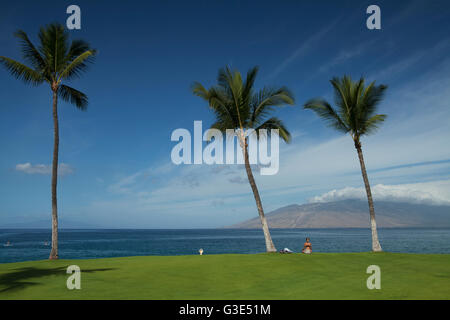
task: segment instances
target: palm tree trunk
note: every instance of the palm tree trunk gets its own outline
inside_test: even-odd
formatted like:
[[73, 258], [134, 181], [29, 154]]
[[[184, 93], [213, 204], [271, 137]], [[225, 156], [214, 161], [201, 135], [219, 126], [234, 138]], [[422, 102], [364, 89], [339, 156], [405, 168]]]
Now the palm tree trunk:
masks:
[[381, 252], [382, 250], [381, 246], [378, 239], [377, 227], [376, 223], [375, 214], [371, 190], [366, 170], [362, 150], [359, 140], [355, 140], [355, 147], [357, 151], [359, 159], [363, 178], [367, 195], [370, 214], [370, 218], [372, 237], [372, 251], [377, 252]]
[[54, 148], [53, 152], [52, 173], [51, 193], [52, 195], [52, 245], [51, 252], [49, 258], [51, 260], [58, 259], [58, 225], [57, 202], [57, 185], [58, 163], [59, 139], [59, 129], [57, 109], [57, 89], [53, 89], [53, 110], [54, 132]]
[[273, 243], [270, 233], [266, 218], [265, 217], [263, 208], [261, 200], [259, 194], [252, 172], [249, 161], [248, 150], [248, 144], [246, 139], [244, 137], [244, 141], [241, 145], [243, 152], [245, 161], [245, 165], [246, 171], [250, 185], [251, 186], [256, 203], [264, 234], [266, 247], [266, 252], [276, 252], [276, 249]]

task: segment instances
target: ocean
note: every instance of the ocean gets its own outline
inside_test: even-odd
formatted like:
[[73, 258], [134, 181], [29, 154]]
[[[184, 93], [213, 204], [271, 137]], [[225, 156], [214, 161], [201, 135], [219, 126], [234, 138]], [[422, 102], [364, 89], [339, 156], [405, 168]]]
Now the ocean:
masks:
[[[206, 254], [241, 253], [260, 253], [265, 251], [265, 245], [262, 230], [224, 229], [184, 229], [170, 230], [154, 229], [150, 230], [140, 229], [135, 230], [113, 229], [64, 229], [59, 231], [59, 255], [61, 259], [80, 259], [148, 255], [187, 255], [198, 254], [198, 250], [202, 248]], [[313, 252], [367, 252], [371, 250], [371, 234], [369, 229], [272, 229], [271, 234], [277, 250], [288, 248], [295, 252], [301, 251], [305, 238], [310, 236]], [[379, 238], [384, 251], [410, 253], [450, 253], [450, 229], [379, 229]], [[48, 259], [50, 250], [51, 231], [44, 229], [0, 229], [0, 263]], [[4, 245], [9, 241], [10, 246]]]

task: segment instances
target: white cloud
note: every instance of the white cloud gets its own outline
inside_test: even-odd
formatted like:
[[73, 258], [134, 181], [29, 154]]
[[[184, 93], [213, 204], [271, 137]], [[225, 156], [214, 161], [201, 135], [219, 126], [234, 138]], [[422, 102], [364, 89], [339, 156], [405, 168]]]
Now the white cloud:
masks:
[[[379, 184], [371, 188], [374, 200], [383, 201], [406, 202], [419, 204], [440, 205], [450, 205], [450, 180], [445, 180], [441, 181], [437, 181], [421, 183], [396, 185], [387, 185]], [[351, 187], [347, 187], [342, 189], [330, 191], [319, 196], [313, 197], [309, 202], [329, 202], [350, 199], [358, 199], [363, 200], [367, 199], [365, 190], [363, 187], [357, 188]]]
[[[46, 175], [51, 174], [52, 170], [52, 169], [51, 165], [38, 164], [32, 165], [30, 162], [22, 164], [17, 164], [15, 168], [17, 172], [18, 171], [23, 172], [29, 174], [39, 174]], [[69, 165], [64, 163], [60, 163], [58, 167], [58, 171], [59, 175], [63, 175], [70, 174], [74, 172], [74, 169]]]

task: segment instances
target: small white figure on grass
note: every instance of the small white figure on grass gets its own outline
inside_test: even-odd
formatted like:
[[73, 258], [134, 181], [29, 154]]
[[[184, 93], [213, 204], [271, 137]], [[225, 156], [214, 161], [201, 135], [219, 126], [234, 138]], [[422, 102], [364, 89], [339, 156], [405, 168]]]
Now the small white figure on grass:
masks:
[[203, 251], [204, 251], [201, 247], [199, 250], [199, 254], [202, 255], [203, 255]]

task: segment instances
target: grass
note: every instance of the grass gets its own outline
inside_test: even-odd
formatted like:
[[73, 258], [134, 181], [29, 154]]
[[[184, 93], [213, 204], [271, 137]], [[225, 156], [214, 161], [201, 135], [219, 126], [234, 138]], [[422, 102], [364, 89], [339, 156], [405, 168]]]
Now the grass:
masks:
[[[231, 299], [416, 299], [450, 299], [450, 255], [440, 254], [354, 253], [314, 253], [313, 255], [287, 254], [210, 255], [198, 256], [154, 256], [77, 260], [40, 261], [0, 264], [0, 299]], [[66, 285], [67, 277], [66, 268], [73, 263], [81, 268], [81, 290], [67, 290]], [[365, 283], [370, 275], [365, 271], [369, 265], [378, 265], [381, 269], [381, 290], [368, 290]]]

